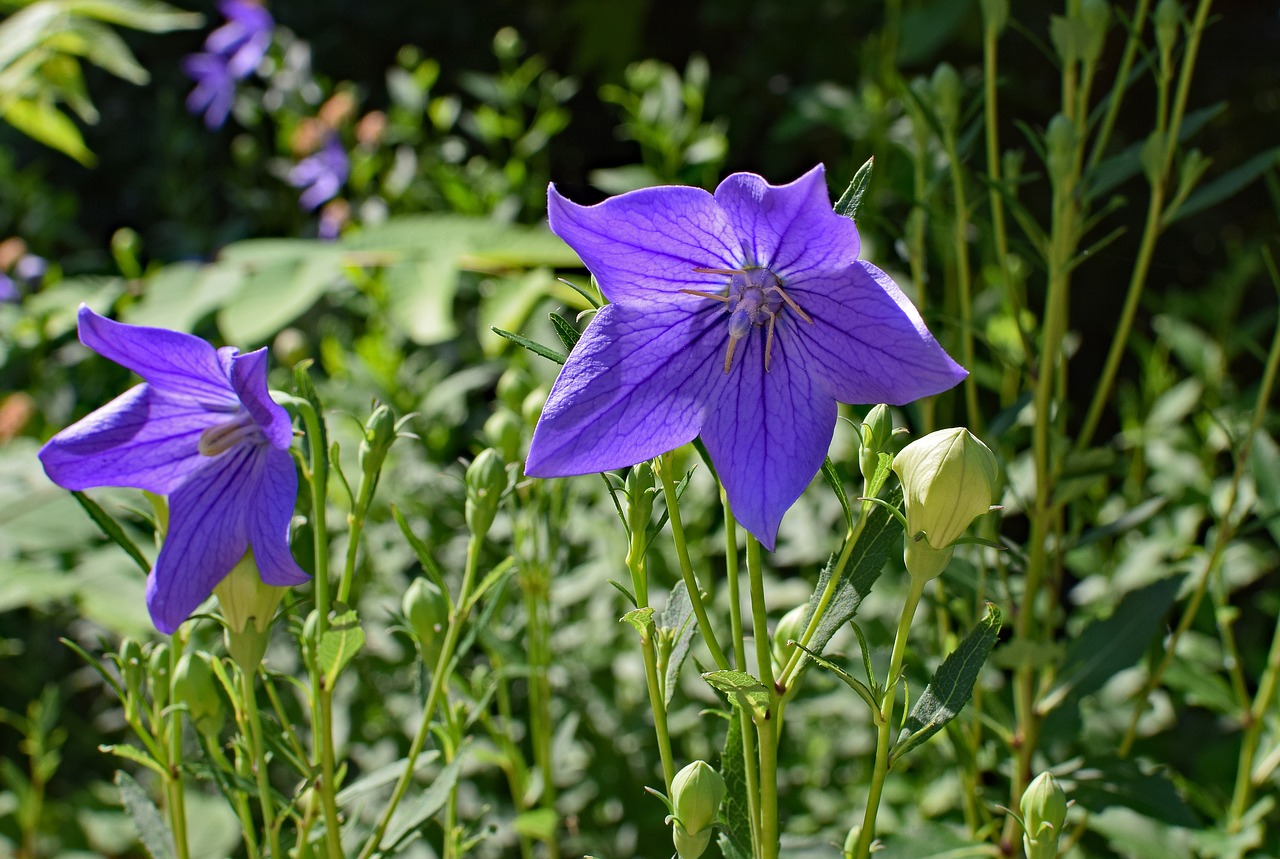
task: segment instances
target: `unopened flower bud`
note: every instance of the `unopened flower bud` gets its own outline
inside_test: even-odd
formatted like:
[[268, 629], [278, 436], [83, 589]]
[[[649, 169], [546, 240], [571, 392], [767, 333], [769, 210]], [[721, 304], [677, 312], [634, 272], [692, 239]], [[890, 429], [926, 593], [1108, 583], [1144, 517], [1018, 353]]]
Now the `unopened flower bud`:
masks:
[[628, 526], [632, 533], [643, 533], [648, 529], [651, 517], [656, 485], [654, 472], [650, 461], [644, 461], [632, 467], [626, 478], [626, 492], [629, 500], [627, 512]]
[[1007, 24], [1009, 13], [1009, 0], [981, 0], [981, 9], [985, 25], [997, 35], [1002, 32]]
[[228, 652], [242, 669], [248, 672], [254, 671], [263, 657], [269, 636], [269, 626], [287, 589], [266, 584], [262, 580], [251, 549], [213, 589], [226, 622], [225, 637]]
[[679, 859], [698, 859], [706, 849], [709, 844], [713, 826], [726, 791], [725, 782], [719, 773], [703, 761], [695, 761], [682, 769], [672, 780], [673, 840]]
[[518, 415], [508, 408], [500, 407], [489, 417], [484, 426], [484, 435], [490, 445], [498, 450], [505, 461], [514, 462], [521, 459], [523, 436], [523, 423]]
[[197, 652], [185, 652], [179, 661], [174, 676], [174, 692], [177, 702], [185, 704], [192, 723], [198, 732], [204, 735], [214, 736], [219, 733], [225, 722], [225, 708], [217, 687], [217, 682], [205, 654]]
[[385, 460], [388, 451], [396, 439], [396, 420], [393, 412], [387, 405], [381, 404], [375, 409], [366, 422], [364, 429], [364, 436], [358, 449], [358, 463], [366, 480], [376, 480]]
[[154, 702], [161, 707], [167, 706], [170, 695], [170, 660], [169, 647], [167, 643], [161, 642], [152, 649], [148, 661], [148, 668], [147, 673], [151, 687], [151, 697]]
[[893, 432], [893, 422], [888, 406], [884, 404], [878, 404], [870, 410], [859, 427], [860, 444], [859, 459], [859, 467], [865, 481], [871, 481], [879, 464], [879, 454], [888, 451]]
[[522, 401], [520, 412], [527, 423], [533, 424], [538, 421], [550, 392], [545, 386], [539, 386], [532, 389]]
[[1063, 114], [1059, 113], [1052, 118], [1045, 132], [1046, 165], [1051, 179], [1056, 185], [1066, 181], [1072, 171], [1073, 156], [1076, 139], [1075, 129], [1071, 121]]
[[442, 643], [442, 635], [448, 622], [449, 608], [448, 599], [438, 585], [426, 578], [419, 578], [414, 580], [404, 594], [402, 600], [402, 611], [421, 647], [424, 661], [432, 667], [437, 660]]
[[931, 579], [940, 574], [950, 560], [953, 544], [977, 517], [990, 509], [997, 479], [997, 464], [993, 453], [965, 428], [953, 428], [934, 432], [908, 445], [894, 459], [893, 468], [902, 482], [908, 533], [904, 557], [911, 576]]
[[534, 384], [528, 372], [515, 366], [504, 371], [498, 380], [496, 387], [497, 399], [514, 412], [518, 413], [522, 411], [525, 398], [534, 390]]
[[802, 624], [807, 608], [807, 604], [801, 604], [788, 611], [780, 620], [777, 625], [773, 636], [772, 650], [775, 661], [780, 665], [785, 665], [790, 658], [794, 648], [788, 646], [787, 641], [798, 640], [803, 632]]
[[145, 676], [142, 647], [137, 640], [131, 637], [125, 637], [121, 642], [118, 654], [118, 658], [125, 689], [131, 696], [139, 693]]
[[503, 461], [495, 450], [488, 448], [481, 452], [467, 469], [465, 480], [466, 486], [466, 498], [465, 515], [467, 524], [472, 533], [479, 536], [487, 533], [497, 512], [499, 501], [508, 484], [508, 475]]
[[959, 118], [962, 93], [962, 86], [959, 74], [953, 66], [944, 62], [936, 68], [930, 82], [935, 110], [942, 126], [947, 129], [953, 129]]
[[1023, 843], [1028, 859], [1055, 859], [1058, 855], [1058, 843], [1066, 819], [1068, 804], [1065, 793], [1055, 778], [1048, 772], [1044, 772], [1031, 782], [1022, 795], [1020, 809], [1024, 830]]
[[1110, 22], [1110, 6], [1108, 0], [1082, 0], [1080, 12], [1084, 37], [1082, 48], [1084, 62], [1091, 65], [1097, 62], [1102, 52]]
[[1156, 7], [1153, 18], [1157, 46], [1161, 57], [1166, 58], [1170, 56], [1176, 42], [1182, 19], [1182, 9], [1178, 0], [1161, 0]]

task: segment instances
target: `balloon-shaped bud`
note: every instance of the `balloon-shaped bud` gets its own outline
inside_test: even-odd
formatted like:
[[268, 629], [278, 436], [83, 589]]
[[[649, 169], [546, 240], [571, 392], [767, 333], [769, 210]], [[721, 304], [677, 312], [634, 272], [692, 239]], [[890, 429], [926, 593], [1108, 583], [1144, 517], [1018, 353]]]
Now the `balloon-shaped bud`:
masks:
[[466, 492], [465, 519], [473, 535], [482, 536], [487, 533], [497, 512], [499, 501], [509, 482], [508, 475], [503, 460], [493, 448], [487, 448], [480, 453], [467, 469], [465, 478]]
[[726, 792], [725, 782], [719, 773], [704, 761], [695, 761], [682, 769], [672, 781], [673, 839], [679, 859], [698, 859], [708, 847], [720, 805]]
[[204, 735], [217, 735], [225, 722], [225, 707], [218, 689], [218, 684], [205, 654], [197, 652], [185, 652], [179, 661], [175, 671], [173, 687], [177, 702], [185, 704], [192, 723], [198, 732]]
[[878, 404], [870, 410], [859, 427], [860, 446], [859, 457], [860, 470], [865, 481], [870, 481], [876, 472], [879, 462], [879, 453], [888, 452], [893, 433], [893, 421], [888, 406], [884, 404]]
[[417, 578], [406, 590], [402, 599], [402, 610], [421, 647], [423, 656], [428, 665], [434, 666], [443, 642], [442, 635], [449, 621], [449, 605], [447, 597], [438, 585], [426, 578]]
[[1024, 830], [1024, 846], [1028, 859], [1055, 859], [1058, 855], [1058, 843], [1066, 819], [1068, 803], [1065, 792], [1050, 772], [1044, 772], [1031, 782], [1023, 793], [1020, 803], [1020, 809]]
[[265, 584], [262, 580], [252, 553], [250, 549], [214, 589], [223, 616], [226, 622], [225, 636], [228, 652], [244, 671], [253, 672], [261, 661], [268, 641], [270, 624], [287, 588]]
[[366, 480], [376, 480], [381, 470], [387, 454], [397, 437], [396, 419], [391, 409], [383, 403], [375, 409], [366, 422], [364, 429], [364, 436], [358, 449], [358, 463]]
[[790, 659], [793, 649], [787, 645], [788, 641], [799, 640], [804, 630], [803, 621], [807, 608], [807, 604], [801, 604], [788, 611], [779, 621], [774, 633], [772, 647], [773, 656], [778, 665], [785, 665]]

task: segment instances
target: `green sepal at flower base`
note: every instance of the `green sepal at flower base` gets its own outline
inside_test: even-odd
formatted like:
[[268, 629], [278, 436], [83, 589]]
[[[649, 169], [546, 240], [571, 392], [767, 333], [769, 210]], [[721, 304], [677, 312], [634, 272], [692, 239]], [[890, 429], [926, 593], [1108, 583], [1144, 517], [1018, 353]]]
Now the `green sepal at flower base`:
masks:
[[228, 652], [243, 670], [250, 673], [255, 671], [264, 654], [269, 637], [269, 627], [287, 588], [265, 584], [262, 580], [251, 549], [214, 589], [225, 623], [225, 639]]
[[698, 859], [709, 845], [711, 836], [726, 789], [723, 777], [705, 762], [698, 760], [688, 765], [678, 772], [672, 781], [671, 792], [673, 840], [679, 859]]
[[996, 458], [989, 448], [963, 427], [935, 431], [907, 445], [894, 459], [892, 467], [899, 477], [903, 487], [907, 536], [904, 559], [908, 572], [914, 577], [929, 580], [941, 574], [951, 559], [954, 544], [975, 519], [990, 510], [998, 477]]

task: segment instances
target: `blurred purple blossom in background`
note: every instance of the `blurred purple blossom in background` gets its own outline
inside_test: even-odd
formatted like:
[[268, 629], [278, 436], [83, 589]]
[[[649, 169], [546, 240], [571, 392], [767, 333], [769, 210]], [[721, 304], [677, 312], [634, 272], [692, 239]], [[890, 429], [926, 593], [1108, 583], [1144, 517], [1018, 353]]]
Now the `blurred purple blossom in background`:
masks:
[[13, 276], [32, 287], [37, 286], [43, 280], [48, 268], [48, 262], [43, 258], [34, 254], [25, 254], [16, 263], [13, 270]]
[[179, 332], [117, 323], [80, 306], [79, 333], [82, 344], [142, 377], [142, 383], [53, 437], [38, 454], [49, 478], [66, 489], [79, 490], [105, 486], [131, 487], [170, 496], [167, 533], [148, 580], [146, 599], [154, 623], [161, 632], [172, 633], [251, 549], [263, 582], [279, 586], [298, 585], [309, 578], [294, 560], [289, 547], [289, 528], [296, 500], [298, 476], [291, 456], [292, 425], [288, 414], [268, 393], [266, 348], [245, 355], [230, 347], [219, 349], [194, 336]]
[[318, 151], [299, 162], [289, 171], [288, 180], [291, 185], [303, 191], [299, 199], [300, 207], [311, 212], [335, 197], [347, 180], [351, 168], [347, 154], [336, 135], [331, 135]]
[[227, 22], [210, 33], [205, 42], [204, 51], [185, 57], [182, 70], [197, 83], [187, 99], [187, 109], [194, 114], [203, 112], [205, 125], [211, 129], [221, 128], [232, 107], [237, 82], [253, 73], [271, 45], [274, 23], [272, 16], [261, 4], [252, 0], [224, 0], [218, 5]]
[[0, 303], [7, 302], [14, 302], [20, 300], [20, 295], [12, 278], [5, 274], [0, 273]]

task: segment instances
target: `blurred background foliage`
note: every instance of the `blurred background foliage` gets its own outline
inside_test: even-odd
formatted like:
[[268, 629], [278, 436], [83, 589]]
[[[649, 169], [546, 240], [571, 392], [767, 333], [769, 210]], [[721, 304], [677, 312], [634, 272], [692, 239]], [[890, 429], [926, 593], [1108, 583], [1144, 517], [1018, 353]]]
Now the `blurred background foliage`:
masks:
[[[62, 134], [64, 155], [0, 122], [0, 239], [21, 239], [0, 257], [7, 278], [27, 255], [50, 262], [0, 314], [0, 838], [31, 855], [142, 855], [110, 783], [116, 763], [96, 746], [121, 740], [118, 706], [58, 636], [98, 649], [148, 629], [137, 572], [66, 496], [45, 482], [34, 455], [40, 441], [124, 388], [128, 373], [88, 355], [71, 337], [79, 301], [132, 322], [179, 328], [245, 348], [271, 344], [281, 388], [293, 363], [314, 359], [342, 455], [353, 458], [373, 398], [411, 414], [418, 441], [397, 446], [380, 497], [396, 501], [450, 570], [462, 555], [461, 461], [489, 444], [518, 461], [555, 368], [490, 334], [493, 325], [556, 344], [545, 310], [588, 307], [555, 273], [582, 278], [573, 255], [542, 228], [547, 182], [582, 203], [658, 181], [713, 185], [735, 169], [783, 183], [822, 161], [836, 193], [872, 155], [876, 169], [860, 223], [865, 256], [897, 274], [949, 347], [955, 343], [947, 156], [903, 84], [931, 80], [942, 61], [958, 70], [958, 153], [969, 171], [974, 247], [990, 241], [981, 151], [982, 19], [978, 1], [496, 0], [483, 4], [349, 0], [276, 0], [276, 38], [258, 74], [240, 86], [229, 121], [212, 132], [183, 105], [192, 84], [180, 67], [220, 18], [212, 4], [182, 5], [206, 23], [175, 17], [146, 26], [79, 4], [120, 40], [114, 60], [54, 61], [62, 89], [27, 96], [61, 101], [83, 135], [83, 151]], [[1142, 312], [1096, 445], [1072, 455], [1057, 496], [1071, 513], [1057, 576], [1056, 640], [995, 651], [1006, 673], [1028, 659], [1065, 665], [1041, 739], [1048, 765], [1076, 761], [1074, 795], [1092, 818], [1074, 849], [1087, 856], [1279, 855], [1272, 803], [1231, 831], [1214, 829], [1231, 791], [1241, 720], [1213, 616], [1200, 616], [1142, 728], [1142, 765], [1106, 758], [1131, 709], [1132, 666], [1155, 650], [1179, 581], [1204, 565], [1259, 383], [1276, 301], [1259, 251], [1277, 237], [1280, 13], [1270, 1], [1216, 2], [1189, 94], [1191, 143], [1209, 157], [1198, 199], [1170, 223], [1153, 260]], [[548, 677], [564, 852], [656, 857], [668, 844], [660, 808], [640, 791], [655, 780], [643, 688], [611, 579], [626, 548], [599, 481], [581, 479], [522, 498], [496, 527], [495, 544], [532, 528], [521, 517], [540, 516], [542, 531], [469, 669], [470, 691], [482, 699], [492, 671], [516, 677], [514, 711], [500, 713], [472, 763], [462, 817], [496, 829], [485, 856], [513, 849], [509, 823], [527, 810], [504, 793], [499, 737], [522, 720], [536, 677]], [[1092, 239], [1121, 230], [1082, 263], [1072, 286], [1069, 379], [1059, 404], [1074, 426], [1090, 401], [1137, 249], [1146, 190], [1138, 150], [1151, 130], [1156, 99], [1141, 67], [1097, 180], [1109, 215]], [[976, 375], [991, 445], [1002, 449], [1015, 573], [1031, 494], [1020, 334], [1044, 314], [1036, 250], [1013, 230], [1027, 304], [1020, 317], [1003, 306], [986, 253], [975, 264]], [[967, 726], [938, 754], [894, 771], [882, 823], [903, 838], [889, 855], [921, 857], [955, 846], [961, 820], [995, 844], [996, 804], [1008, 804], [1006, 752], [992, 729], [967, 759]], [[869, 732], [848, 729], [849, 695], [814, 678], [787, 736], [788, 830], [828, 856], [864, 798]], [[1000, 138], [1021, 168], [1020, 203], [1043, 224], [1051, 200], [1037, 146], [1057, 106], [1061, 81], [1049, 26], [1062, 4], [1022, 0], [1001, 43]], [[1243, 482], [1248, 501], [1228, 548], [1217, 611], [1231, 611], [1247, 677], [1260, 675], [1280, 598], [1273, 581], [1280, 455], [1266, 424]], [[352, 759], [363, 772], [397, 759], [416, 698], [413, 648], [378, 629], [343, 690]], [[780, 613], [804, 600], [841, 515], [834, 499], [810, 492], [784, 524], [771, 591]], [[383, 503], [367, 524], [361, 615], [393, 617], [417, 562]], [[912, 687], [974, 618], [983, 574], [964, 562], [932, 606], [937, 628], [923, 635]], [[290, 171], [331, 136], [342, 142], [350, 170], [338, 197], [316, 212], [301, 209]], [[671, 722], [687, 757], [714, 757], [719, 740], [693, 728], [714, 699], [689, 675], [684, 703]], [[532, 594], [554, 606], [550, 662], [527, 665], [522, 600]], [[687, 528], [712, 568], [724, 560], [715, 517], [690, 505]], [[990, 671], [986, 718], [1007, 728], [1014, 723], [1005, 674]], [[895, 617], [893, 575], [884, 576], [885, 607], [866, 606], [864, 627], [887, 636]], [[851, 431], [841, 427], [833, 451], [843, 474], [857, 474]], [[931, 248], [926, 283], [908, 280], [913, 240]], [[225, 829], [225, 804], [211, 796], [192, 816]], [[1113, 72], [1123, 43], [1120, 17], [1100, 64]], [[938, 426], [963, 414], [959, 393], [938, 401]], [[1086, 669], [1074, 638], [1112, 656]], [[113, 511], [140, 505], [130, 492], [100, 494]], [[658, 583], [677, 578], [665, 551], [652, 562]], [[992, 598], [1007, 603], [1018, 595], [1006, 574]], [[1122, 648], [1106, 618], [1137, 629]], [[981, 811], [956, 807], [959, 793], [983, 796]], [[8, 2], [9, 23], [36, 4]], [[919, 211], [941, 213], [912, 235]]]

